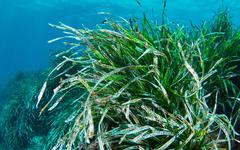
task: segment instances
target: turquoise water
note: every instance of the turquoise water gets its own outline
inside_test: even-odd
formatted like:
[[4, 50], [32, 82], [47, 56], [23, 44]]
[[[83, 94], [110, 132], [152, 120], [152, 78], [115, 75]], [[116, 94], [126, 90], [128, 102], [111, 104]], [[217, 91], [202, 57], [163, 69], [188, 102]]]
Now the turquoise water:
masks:
[[[104, 19], [106, 17], [118, 18], [119, 15], [128, 18], [134, 16], [140, 16], [143, 12], [147, 12], [148, 16], [158, 18], [161, 16], [162, 2], [161, 0], [138, 0], [142, 7], [139, 6], [135, 0], [120, 0], [116, 1], [110, 0], [0, 0], [0, 66], [1, 70], [0, 75], [0, 87], [18, 71], [32, 71], [42, 69], [48, 65], [50, 52], [57, 45], [51, 45], [47, 44], [47, 41], [60, 35], [56, 30], [52, 29], [48, 26], [48, 23], [57, 23], [60, 21], [75, 27], [80, 27], [83, 25], [89, 28], [94, 28], [96, 24], [100, 24]], [[167, 12], [169, 20], [184, 24], [188, 24], [191, 20], [194, 24], [198, 24], [205, 19], [211, 19], [217, 9], [226, 6], [230, 9], [233, 20], [236, 26], [240, 24], [240, 20], [237, 15], [240, 14], [240, 3], [236, 0], [198, 0], [168, 0], [167, 5]], [[98, 12], [110, 12], [112, 15], [99, 15]]]

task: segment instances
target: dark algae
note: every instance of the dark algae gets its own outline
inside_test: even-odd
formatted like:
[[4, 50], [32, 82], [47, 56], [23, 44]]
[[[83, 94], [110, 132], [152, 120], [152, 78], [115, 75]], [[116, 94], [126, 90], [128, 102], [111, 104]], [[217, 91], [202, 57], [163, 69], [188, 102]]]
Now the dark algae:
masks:
[[[103, 150], [107, 149], [120, 150], [133, 150], [178, 149], [201, 150], [220, 149], [238, 150], [240, 146], [240, 50], [240, 30], [233, 25], [228, 9], [220, 9], [212, 19], [197, 26], [185, 27], [167, 20], [165, 10], [167, 5], [165, 0], [161, 22], [150, 19], [144, 14], [142, 18], [122, 19], [118, 21], [108, 18], [94, 29], [80, 28], [74, 28], [63, 23], [50, 26], [64, 32], [63, 36], [49, 41], [49, 43], [62, 42], [64, 49], [56, 53], [51, 66], [42, 72], [34, 73], [19, 72], [6, 86], [3, 98], [8, 102], [3, 108], [0, 123], [0, 140], [2, 149], [11, 150], [29, 149], [34, 150], [50, 149], [85, 150]], [[142, 7], [141, 1], [136, 0], [137, 4]]]

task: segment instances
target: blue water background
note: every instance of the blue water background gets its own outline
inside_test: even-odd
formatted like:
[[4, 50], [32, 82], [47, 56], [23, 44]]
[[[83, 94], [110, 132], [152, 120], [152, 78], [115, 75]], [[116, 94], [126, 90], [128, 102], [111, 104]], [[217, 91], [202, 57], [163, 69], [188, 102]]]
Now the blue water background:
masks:
[[[162, 4], [162, 0], [139, 0], [142, 6], [142, 9], [135, 0], [0, 0], [0, 87], [6, 83], [8, 79], [13, 77], [17, 71], [35, 71], [47, 67], [49, 62], [49, 54], [52, 49], [56, 49], [56, 45], [47, 43], [47, 41], [63, 34], [48, 26], [48, 23], [56, 24], [60, 21], [66, 24], [76, 27], [80, 27], [83, 25], [89, 28], [94, 28], [96, 24], [100, 24], [104, 19], [106, 17], [118, 18], [119, 15], [128, 18], [134, 16], [141, 16], [143, 12], [147, 13], [149, 17], [153, 17], [161, 19]], [[167, 5], [167, 14], [170, 20], [186, 25], [191, 21], [195, 24], [200, 24], [205, 19], [209, 21], [216, 12], [218, 8], [221, 8], [223, 4], [230, 8], [231, 15], [234, 22], [235, 26], [239, 26], [240, 20], [238, 17], [240, 13], [240, 5], [239, 0], [168, 0]], [[109, 12], [113, 15], [98, 15], [97, 12]]]

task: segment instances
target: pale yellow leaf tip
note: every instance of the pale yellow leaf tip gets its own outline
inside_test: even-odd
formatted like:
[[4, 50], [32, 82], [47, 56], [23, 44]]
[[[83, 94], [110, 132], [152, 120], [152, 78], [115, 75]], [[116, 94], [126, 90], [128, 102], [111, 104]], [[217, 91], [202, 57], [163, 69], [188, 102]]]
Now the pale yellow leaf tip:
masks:
[[42, 87], [40, 92], [38, 96], [38, 100], [36, 106], [36, 108], [38, 108], [39, 102], [40, 102], [42, 98], [44, 93], [47, 86], [47, 80]]

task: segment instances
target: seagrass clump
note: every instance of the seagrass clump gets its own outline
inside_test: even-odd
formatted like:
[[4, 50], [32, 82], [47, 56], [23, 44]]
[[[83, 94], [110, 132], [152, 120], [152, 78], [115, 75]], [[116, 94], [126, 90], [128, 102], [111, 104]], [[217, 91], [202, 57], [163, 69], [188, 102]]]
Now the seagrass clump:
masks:
[[194, 27], [187, 29], [182, 26], [169, 23], [159, 24], [150, 22], [145, 15], [141, 20], [132, 19], [128, 20], [124, 19], [119, 22], [108, 20], [104, 26], [99, 26], [95, 29], [76, 29], [62, 23], [58, 25], [50, 25], [63, 31], [67, 35], [50, 41], [50, 43], [63, 39], [69, 48], [56, 56], [61, 59], [58, 64], [49, 74], [37, 98], [36, 106], [39, 110], [39, 116], [48, 115], [50, 128], [46, 148], [59, 149], [131, 149], [198, 149], [233, 148], [238, 141], [239, 107], [239, 65], [239, 50], [240, 31], [234, 31], [227, 10], [217, 15], [213, 23], [206, 23], [199, 27]]
[[0, 114], [0, 149], [7, 150], [23, 150], [28, 148], [34, 145], [38, 147], [44, 142], [39, 140], [37, 144], [33, 139], [39, 136], [46, 136], [48, 129], [44, 121], [44, 117], [38, 118], [38, 112], [35, 108], [36, 99], [35, 98], [42, 80], [46, 78], [45, 74], [37, 73], [30, 73], [18, 72], [16, 77], [10, 80], [6, 86], [1, 94], [2, 101], [5, 101], [5, 104], [4, 104]]

